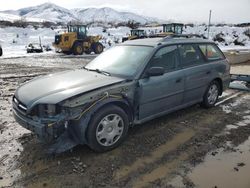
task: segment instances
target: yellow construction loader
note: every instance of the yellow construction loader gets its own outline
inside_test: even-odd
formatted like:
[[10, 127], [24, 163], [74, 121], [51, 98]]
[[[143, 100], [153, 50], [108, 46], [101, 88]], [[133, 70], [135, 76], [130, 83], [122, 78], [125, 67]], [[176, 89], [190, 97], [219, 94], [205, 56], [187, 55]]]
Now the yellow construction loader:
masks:
[[176, 35], [182, 34], [183, 30], [183, 28], [184, 24], [178, 23], [171, 23], [167, 24], [163, 24], [162, 27], [163, 25], [163, 29], [161, 33], [156, 33], [157, 37], [163, 37], [168, 36], [174, 34], [178, 34]]
[[162, 27], [163, 28], [161, 32], [159, 33], [152, 34], [150, 35], [146, 35], [146, 32], [144, 30], [140, 29], [133, 29], [131, 30], [131, 34], [127, 37], [123, 37], [122, 40], [122, 42], [124, 42], [128, 40], [132, 40], [146, 38], [163, 37], [165, 37], [171, 35], [181, 35], [183, 31], [184, 24], [180, 23], [171, 23], [167, 24], [163, 24]]
[[124, 42], [128, 40], [133, 40], [138, 39], [147, 38], [146, 32], [144, 30], [140, 29], [133, 29], [132, 28], [131, 33], [128, 37], [124, 37], [122, 38], [122, 42]]
[[53, 45], [57, 50], [66, 54], [82, 55], [85, 51], [86, 54], [90, 54], [92, 52], [96, 53], [94, 54], [99, 54], [103, 52], [104, 46], [98, 41], [102, 38], [99, 36], [87, 36], [87, 26], [85, 25], [67, 25], [68, 31], [65, 33], [58, 35], [55, 36], [55, 41]]

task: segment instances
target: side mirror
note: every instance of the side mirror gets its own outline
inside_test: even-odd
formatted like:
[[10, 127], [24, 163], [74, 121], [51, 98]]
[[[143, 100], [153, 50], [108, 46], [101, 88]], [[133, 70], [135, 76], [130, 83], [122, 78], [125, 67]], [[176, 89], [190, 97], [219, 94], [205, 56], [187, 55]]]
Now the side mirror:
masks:
[[147, 75], [150, 77], [155, 76], [160, 76], [164, 74], [165, 72], [164, 68], [162, 67], [152, 67], [147, 71]]

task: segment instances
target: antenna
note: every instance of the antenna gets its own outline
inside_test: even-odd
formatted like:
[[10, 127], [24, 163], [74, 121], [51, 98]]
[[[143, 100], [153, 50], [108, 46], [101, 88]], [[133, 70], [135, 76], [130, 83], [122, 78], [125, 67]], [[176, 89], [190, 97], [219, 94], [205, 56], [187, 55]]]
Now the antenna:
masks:
[[209, 39], [210, 32], [211, 18], [212, 10], [210, 10], [209, 13], [209, 18], [208, 29], [208, 33], [207, 38]]

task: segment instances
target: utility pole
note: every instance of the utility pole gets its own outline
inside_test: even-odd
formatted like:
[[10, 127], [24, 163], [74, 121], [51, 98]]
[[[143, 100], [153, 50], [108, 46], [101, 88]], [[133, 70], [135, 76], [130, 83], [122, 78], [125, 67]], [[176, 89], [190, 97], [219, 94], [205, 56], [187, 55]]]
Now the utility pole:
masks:
[[208, 29], [208, 33], [207, 38], [209, 39], [210, 32], [211, 18], [212, 10], [210, 10], [209, 14], [209, 18]]
[[40, 46], [42, 46], [41, 41], [41, 37], [39, 35], [39, 40]]

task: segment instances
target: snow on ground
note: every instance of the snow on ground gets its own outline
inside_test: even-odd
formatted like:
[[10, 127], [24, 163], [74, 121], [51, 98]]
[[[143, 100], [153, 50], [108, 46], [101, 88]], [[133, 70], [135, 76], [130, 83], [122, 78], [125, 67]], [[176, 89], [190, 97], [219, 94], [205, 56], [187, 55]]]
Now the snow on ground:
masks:
[[[59, 29], [53, 30], [50, 28], [41, 28], [35, 29], [32, 27], [23, 28], [11, 27], [5, 28], [0, 28], [0, 42], [2, 46], [4, 52], [3, 54], [3, 58], [16, 57], [30, 56], [39, 55], [47, 55], [55, 52], [47, 52], [40, 54], [26, 54], [26, 46], [30, 43], [39, 43], [39, 38], [40, 36], [42, 45], [50, 45], [52, 48], [52, 44], [54, 41], [56, 34], [66, 31], [66, 29]], [[121, 42], [121, 38], [127, 34], [130, 33], [130, 29], [127, 27], [123, 27], [107, 29], [104, 33], [104, 28], [100, 27], [90, 27], [88, 30], [89, 35], [101, 35], [102, 37], [101, 41], [107, 50], [110, 46], [109, 44], [113, 45], [118, 42]]]
[[39, 43], [39, 38], [40, 36], [43, 45], [51, 45], [54, 40], [55, 33], [56, 32], [52, 30], [47, 28], [39, 28], [36, 30], [33, 28], [29, 27], [25, 28], [8, 27], [6, 28], [0, 28], [0, 39], [3, 50], [3, 57], [16, 57], [29, 55], [35, 55], [33, 54], [27, 54], [26, 51], [26, 46], [30, 43]]
[[[30, 43], [39, 43], [39, 36], [41, 39], [42, 45], [49, 45], [51, 46], [55, 36], [58, 32], [67, 30], [65, 29], [61, 29], [53, 30], [49, 28], [41, 28], [35, 29], [32, 27], [22, 28], [10, 27], [5, 28], [0, 28], [0, 42], [3, 48], [4, 52], [3, 58], [9, 57], [32, 56], [38, 54], [26, 54], [26, 46]], [[211, 39], [220, 33], [223, 33], [224, 38], [226, 42], [218, 43], [219, 47], [224, 51], [233, 50], [250, 51], [250, 38], [243, 34], [245, 30], [250, 28], [231, 27], [227, 26], [222, 27], [211, 27], [210, 31], [210, 39]], [[115, 44], [121, 42], [123, 36], [127, 36], [130, 32], [130, 28], [126, 27], [111, 28], [105, 29], [101, 27], [90, 27], [88, 30], [89, 35], [101, 35], [102, 39], [101, 42], [105, 45], [106, 49]], [[207, 36], [207, 31], [205, 26], [196, 26], [184, 28], [184, 33], [204, 35]], [[153, 34], [161, 31], [163, 27], [154, 27], [148, 28], [142, 27], [144, 28], [139, 28], [145, 30], [147, 34]], [[239, 38], [238, 41], [243, 42], [245, 46], [237, 46], [232, 42], [237, 38]], [[55, 52], [45, 52], [47, 53], [42, 53], [42, 55], [47, 55]]]
[[[237, 49], [250, 49], [250, 38], [243, 33], [247, 30], [250, 30], [250, 27], [247, 28], [243, 27], [236, 27], [224, 26], [220, 27], [212, 26], [210, 28], [210, 32], [209, 39], [213, 39], [216, 35], [221, 34], [222, 38], [226, 41], [225, 42], [217, 43], [222, 50], [231, 50], [236, 48]], [[197, 27], [188, 27], [184, 29], [184, 33], [186, 33], [191, 34], [189, 33], [203, 35], [207, 37], [207, 32], [208, 34], [207, 27], [208, 26], [201, 26]], [[241, 42], [245, 44], [245, 46], [242, 46], [236, 45], [233, 43], [237, 38], [239, 43], [240, 42]]]

